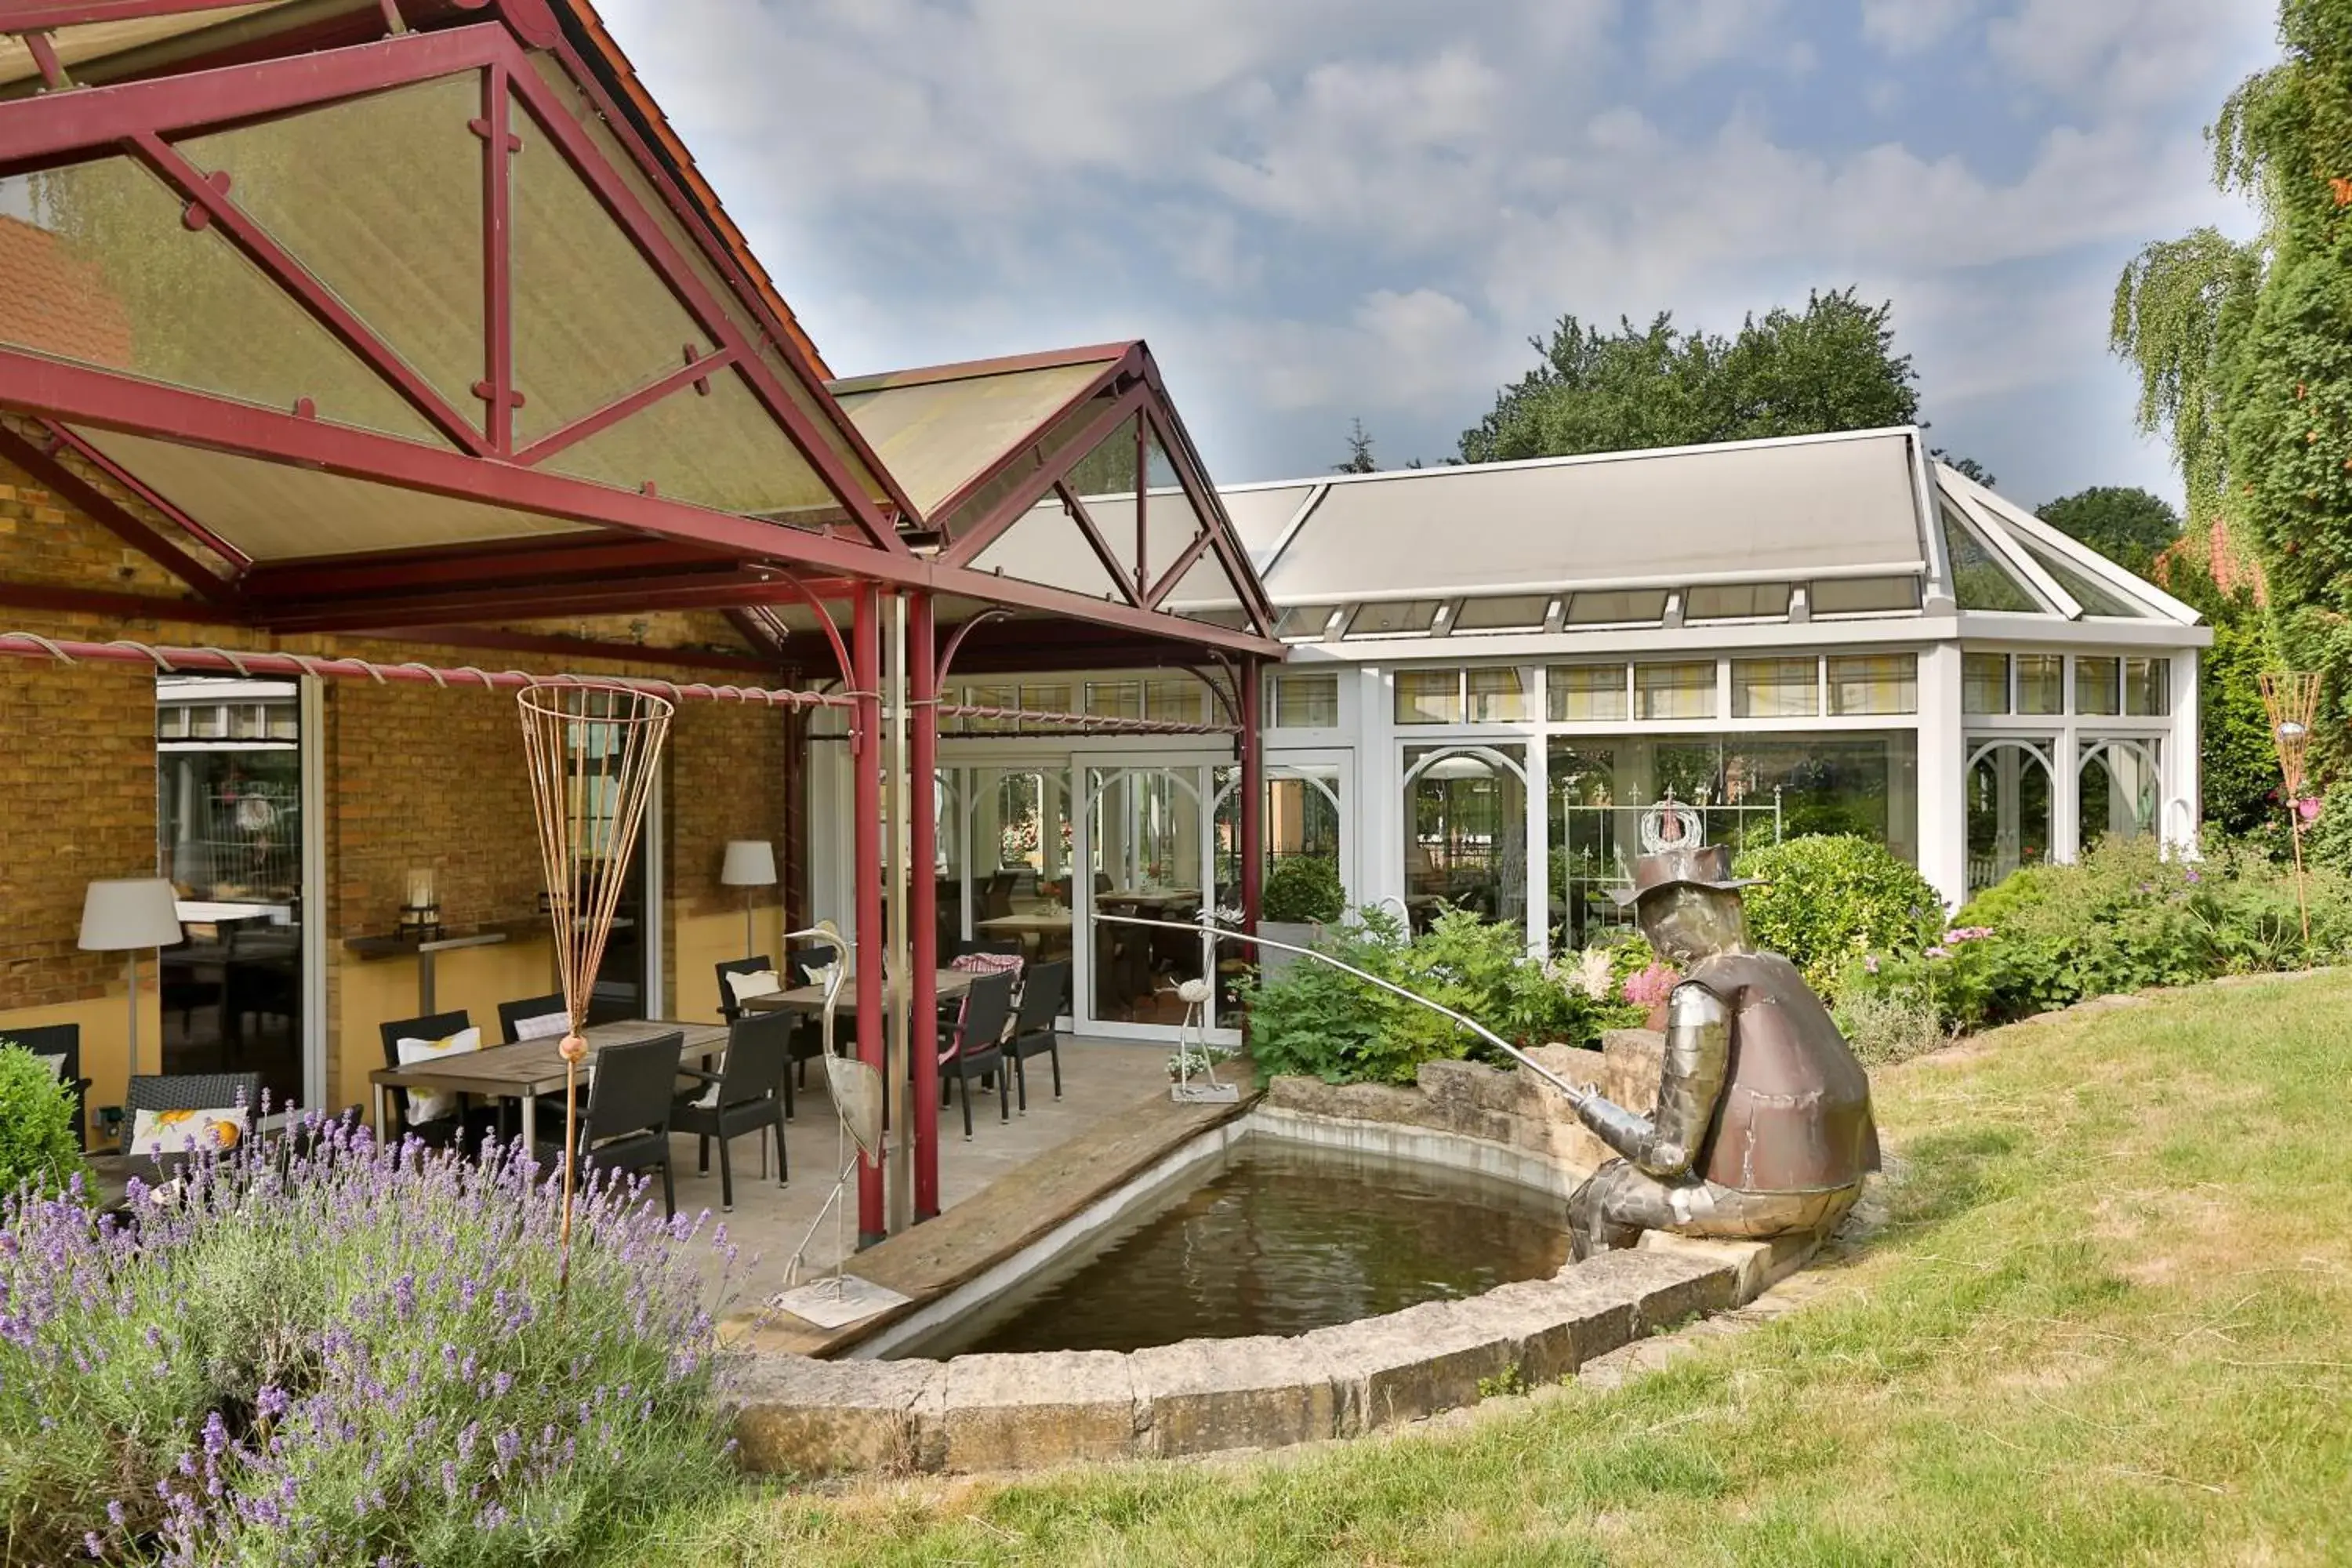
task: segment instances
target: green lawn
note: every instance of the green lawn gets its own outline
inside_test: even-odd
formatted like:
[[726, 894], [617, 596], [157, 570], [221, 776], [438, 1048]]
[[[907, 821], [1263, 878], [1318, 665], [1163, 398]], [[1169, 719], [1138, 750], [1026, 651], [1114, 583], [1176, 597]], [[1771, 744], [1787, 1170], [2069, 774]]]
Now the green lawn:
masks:
[[1105, 1468], [1008, 1484], [931, 1480], [873, 1485], [838, 1495], [750, 1489], [724, 1509], [661, 1520], [618, 1560], [631, 1563], [1570, 1564], [2352, 1562], [2352, 973], [2182, 992], [2142, 1005], [2011, 1029], [1878, 1078], [1881, 1124], [1904, 1163], [1890, 1194], [1892, 1222], [1816, 1302], [1753, 1332], [1712, 1342], [1664, 1372], [1607, 1394], [1588, 1389], [1447, 1430], [1259, 1463]]

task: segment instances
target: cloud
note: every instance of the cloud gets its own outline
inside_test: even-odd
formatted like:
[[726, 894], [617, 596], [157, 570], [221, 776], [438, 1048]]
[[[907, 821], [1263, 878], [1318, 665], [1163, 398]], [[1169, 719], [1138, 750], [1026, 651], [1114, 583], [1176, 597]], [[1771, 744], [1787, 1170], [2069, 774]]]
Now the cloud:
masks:
[[1921, 55], [1938, 44], [1978, 8], [1977, 0], [1861, 0], [1861, 32], [1864, 40], [1886, 54], [1900, 58]]
[[1646, 53], [1651, 72], [1664, 81], [1675, 82], [1738, 58], [1770, 38], [1781, 16], [1781, 0], [1653, 0]]

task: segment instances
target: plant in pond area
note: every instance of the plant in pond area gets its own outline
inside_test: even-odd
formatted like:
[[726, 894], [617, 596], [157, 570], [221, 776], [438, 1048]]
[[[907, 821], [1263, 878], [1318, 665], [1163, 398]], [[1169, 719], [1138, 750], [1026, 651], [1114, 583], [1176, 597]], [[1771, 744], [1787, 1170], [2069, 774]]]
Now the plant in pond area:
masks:
[[1833, 999], [1848, 966], [1865, 951], [1907, 946], [1945, 917], [1940, 897], [1916, 869], [1872, 839], [1844, 834], [1792, 838], [1747, 851], [1738, 858], [1737, 875], [1763, 880], [1746, 893], [1748, 926], [1756, 946], [1786, 955], [1824, 997]]
[[500, 1564], [576, 1560], [635, 1510], [708, 1493], [730, 1474], [711, 1310], [686, 1246], [695, 1224], [666, 1222], [628, 1185], [593, 1182], [577, 1196], [569, 1299], [557, 1298], [559, 1200], [534, 1165], [509, 1149], [473, 1159], [374, 1143], [362, 1128], [315, 1120], [194, 1166], [167, 1198], [132, 1185], [135, 1226], [93, 1216], [79, 1195], [12, 1200], [0, 1212], [0, 1534], [9, 1563], [62, 1563], [73, 1556], [137, 1563]]
[[82, 1166], [82, 1157], [74, 1135], [75, 1096], [47, 1060], [0, 1037], [0, 1197], [26, 1188], [43, 1195], [63, 1191]]
[[1525, 1394], [1530, 1386], [1521, 1368], [1515, 1363], [1498, 1374], [1480, 1378], [1475, 1386], [1481, 1400]]
[[1346, 895], [1335, 861], [1319, 856], [1295, 855], [1280, 860], [1266, 876], [1262, 892], [1262, 913], [1265, 920], [1286, 923], [1327, 923], [1339, 920], [1345, 911]]

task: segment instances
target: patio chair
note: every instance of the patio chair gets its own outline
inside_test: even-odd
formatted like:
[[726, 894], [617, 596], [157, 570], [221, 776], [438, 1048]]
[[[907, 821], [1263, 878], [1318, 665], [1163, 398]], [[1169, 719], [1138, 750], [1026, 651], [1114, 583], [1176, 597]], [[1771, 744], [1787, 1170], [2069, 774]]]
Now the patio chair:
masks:
[[500, 1003], [498, 1009], [503, 1042], [512, 1044], [530, 1039], [562, 1037], [569, 1029], [568, 1004], [562, 994]]
[[767, 1141], [772, 1131], [776, 1142], [779, 1187], [788, 1184], [788, 1164], [784, 1150], [782, 1097], [789, 1095], [794, 1030], [787, 1014], [749, 1016], [730, 1025], [724, 1067], [717, 1074], [687, 1067], [682, 1073], [709, 1088], [677, 1099], [671, 1113], [671, 1131], [698, 1137], [698, 1173], [709, 1173], [711, 1139], [719, 1140], [723, 1212], [732, 1211], [731, 1141], [744, 1131], [757, 1131], [761, 1136], [761, 1176], [765, 1178]]
[[966, 1141], [974, 1136], [971, 1096], [972, 1078], [996, 1076], [1001, 1121], [1010, 1121], [1009, 1074], [1003, 1055], [1003, 1034], [1012, 1013], [1012, 976], [1006, 973], [976, 976], [963, 1003], [950, 1043], [939, 1053], [939, 1070], [943, 1106], [951, 1081], [961, 1104]]
[[78, 1148], [87, 1151], [87, 1095], [92, 1081], [79, 1073], [80, 1026], [77, 1024], [61, 1024], [26, 1027], [12, 1026], [0, 1031], [0, 1037], [12, 1041], [38, 1058], [52, 1058], [58, 1080], [68, 1088], [74, 1100], [74, 1131]]
[[630, 1173], [658, 1167], [661, 1171], [666, 1216], [676, 1216], [669, 1138], [684, 1044], [683, 1033], [674, 1031], [642, 1042], [608, 1047], [596, 1053], [584, 1111], [580, 1118], [578, 1156], [590, 1169]]
[[1019, 1107], [1024, 1116], [1026, 1110], [1025, 1060], [1043, 1053], [1050, 1058], [1054, 1097], [1058, 1100], [1063, 1093], [1056, 1022], [1067, 1001], [1071, 979], [1071, 965], [1065, 960], [1035, 965], [1030, 973], [1022, 995], [1012, 1037], [1005, 1048], [1012, 1060]]
[[1024, 944], [1020, 938], [1004, 939], [960, 939], [953, 943], [951, 957], [962, 957], [977, 954], [1003, 955], [1021, 957], [1025, 953]]
[[839, 961], [838, 950], [829, 944], [813, 944], [787, 952], [786, 962], [792, 984], [796, 987], [814, 983], [814, 970], [820, 967], [828, 967]]
[[[257, 1071], [228, 1073], [141, 1076], [131, 1077], [127, 1085], [120, 1152], [126, 1162], [131, 1158], [139, 1112], [196, 1111], [247, 1108], [248, 1136], [262, 1114], [262, 1075]], [[187, 1153], [147, 1155], [158, 1179], [168, 1179], [188, 1162]]]
[[[775, 978], [777, 990], [787, 989], [790, 984], [772, 959], [760, 955], [718, 962], [715, 965], [720, 1015], [730, 1025], [745, 1016], [737, 984], [731, 977], [750, 977], [765, 973]], [[761, 994], [765, 993], [751, 991], [748, 994]]]
[[[412, 1115], [412, 1094], [405, 1088], [393, 1087], [389, 1094], [400, 1126], [430, 1146], [471, 1145], [500, 1132], [501, 1117], [497, 1106], [473, 1107], [467, 1095], [454, 1097], [454, 1112], [419, 1121]], [[401, 1068], [397, 1043], [403, 1039], [440, 1040], [471, 1026], [469, 1013], [463, 1009], [415, 1018], [384, 1022], [379, 1026], [386, 1068]], [[378, 1129], [379, 1137], [393, 1137], [392, 1129]]]

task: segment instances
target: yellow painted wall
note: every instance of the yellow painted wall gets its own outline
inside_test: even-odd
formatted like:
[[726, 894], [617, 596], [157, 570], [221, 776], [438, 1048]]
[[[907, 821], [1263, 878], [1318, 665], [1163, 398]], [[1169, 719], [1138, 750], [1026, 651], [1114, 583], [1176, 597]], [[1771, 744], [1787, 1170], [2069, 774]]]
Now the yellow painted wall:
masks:
[[[339, 973], [335, 1015], [336, 1058], [331, 1064], [331, 1096], [334, 1110], [359, 1104], [373, 1117], [373, 1094], [367, 1074], [384, 1066], [380, 1025], [418, 1016], [418, 961], [412, 957], [363, 961], [345, 950], [333, 955]], [[477, 948], [457, 949], [436, 955], [435, 1007], [439, 1013], [465, 1009], [489, 1045], [501, 1039], [497, 1005], [556, 991], [551, 939], [538, 937]]]
[[[121, 1105], [126, 1091], [129, 1010], [123, 984], [119, 978], [105, 996], [48, 1005], [0, 1011], [0, 1039], [8, 1037], [11, 1028], [77, 1023], [81, 1026], [81, 1073], [93, 1080], [86, 1101], [94, 1122], [99, 1107]], [[160, 1069], [163, 1030], [156, 967], [152, 958], [141, 965], [140, 1038], [142, 1071], [152, 1074]]]
[[[668, 938], [674, 980], [667, 1016], [681, 1022], [720, 1022], [715, 966], [719, 962], [744, 957], [744, 920], [740, 909], [719, 914], [691, 912], [686, 900], [671, 900]], [[772, 905], [753, 910], [753, 934], [758, 954], [781, 960], [782, 913], [782, 905]]]

